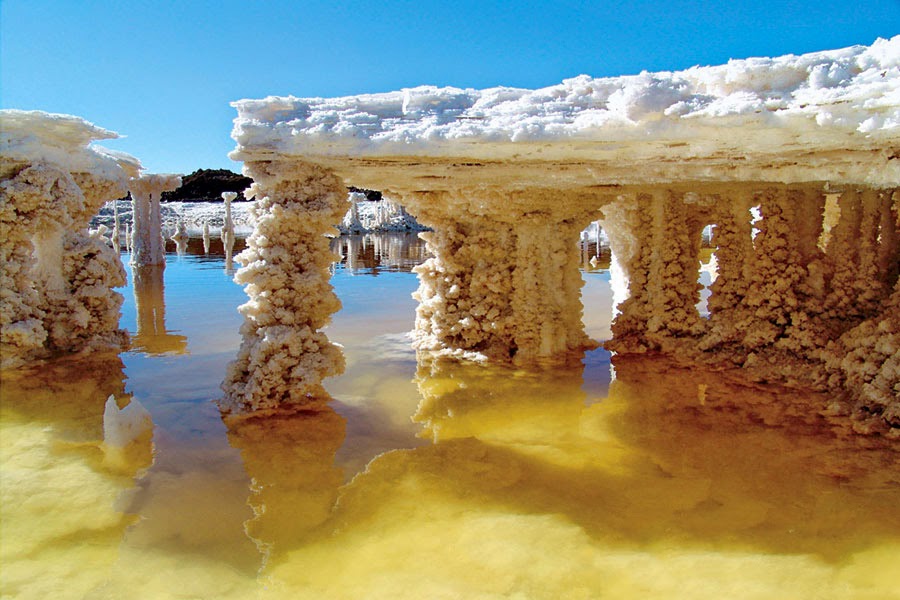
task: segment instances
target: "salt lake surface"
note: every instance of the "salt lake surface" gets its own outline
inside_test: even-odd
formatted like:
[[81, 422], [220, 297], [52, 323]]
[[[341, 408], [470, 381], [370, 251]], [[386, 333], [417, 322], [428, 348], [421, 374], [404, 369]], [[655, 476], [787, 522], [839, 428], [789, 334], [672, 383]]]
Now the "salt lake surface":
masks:
[[[325, 382], [331, 400], [281, 415], [224, 422], [214, 404], [227, 364], [237, 352], [241, 319], [235, 308], [247, 298], [231, 278], [220, 243], [207, 256], [196, 239], [184, 254], [170, 253], [166, 268], [125, 289], [122, 324], [132, 335], [132, 351], [58, 360], [3, 378], [0, 412], [1, 509], [0, 592], [3, 598], [766, 598], [900, 598], [900, 448], [879, 438], [855, 436], [819, 413], [827, 398], [743, 382], [721, 373], [682, 368], [658, 357], [612, 357], [601, 348], [569, 366], [538, 372], [418, 359], [406, 336], [414, 324], [416, 276], [408, 270], [426, 255], [417, 238], [396, 236], [338, 239], [334, 247], [344, 255], [331, 278], [344, 307], [326, 333], [345, 348], [346, 373]], [[122, 450], [104, 445], [103, 406], [111, 393], [121, 407], [137, 399], [150, 414], [153, 429]], [[612, 305], [609, 271], [602, 268], [584, 269], [585, 328], [599, 342], [608, 338]]]

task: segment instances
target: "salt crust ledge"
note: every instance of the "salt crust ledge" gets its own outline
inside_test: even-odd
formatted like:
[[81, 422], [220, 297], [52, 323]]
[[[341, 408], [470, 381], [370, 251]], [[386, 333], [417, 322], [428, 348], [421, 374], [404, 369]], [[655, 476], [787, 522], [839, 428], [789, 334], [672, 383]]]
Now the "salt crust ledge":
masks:
[[[426, 237], [434, 258], [421, 266], [415, 343], [420, 350], [524, 363], [564, 357], [591, 344], [581, 330], [577, 259], [566, 241], [597, 217], [606, 224], [630, 296], [614, 326], [614, 345], [619, 351], [690, 350], [692, 357], [751, 368], [771, 380], [796, 381], [842, 392], [879, 427], [900, 428], [897, 289], [900, 220], [897, 199], [900, 112], [900, 37], [862, 47], [795, 57], [734, 61], [722, 67], [604, 80], [577, 79], [537, 92], [419, 88], [400, 93], [328, 100], [271, 99], [239, 102], [234, 134], [238, 147], [232, 156], [287, 181], [293, 171], [327, 168], [351, 184], [389, 190], [435, 232]], [[700, 230], [714, 223], [725, 269], [709, 303], [717, 314], [706, 322], [695, 311]]]
[[0, 112], [0, 291], [2, 298], [0, 305], [0, 367], [13, 367], [54, 352], [73, 352], [97, 347], [120, 346], [127, 341], [127, 333], [117, 329], [122, 296], [112, 289], [125, 285], [125, 274], [119, 256], [103, 232], [88, 233], [87, 223], [105, 201], [126, 195], [128, 178], [137, 175], [141, 164], [132, 157], [89, 145], [92, 140], [113, 138], [118, 136], [77, 117], [33, 111], [4, 110]]
[[[708, 180], [797, 182], [830, 181], [890, 188], [900, 180], [900, 101], [900, 36], [872, 44], [804, 55], [736, 60], [720, 66], [599, 79], [582, 76], [539, 90], [493, 88], [484, 90], [420, 87], [395, 92], [327, 99], [280, 97], [233, 102], [239, 113], [232, 134], [238, 145], [231, 157], [241, 161], [296, 156], [328, 166], [359, 184], [383, 189], [376, 172], [392, 164], [407, 176], [392, 179], [394, 188], [413, 177], [440, 177], [467, 163], [501, 161], [504, 169], [522, 162], [518, 177], [536, 169], [552, 177], [559, 165], [575, 165], [554, 185], [637, 184]], [[500, 169], [466, 169], [466, 177], [492, 181]]]

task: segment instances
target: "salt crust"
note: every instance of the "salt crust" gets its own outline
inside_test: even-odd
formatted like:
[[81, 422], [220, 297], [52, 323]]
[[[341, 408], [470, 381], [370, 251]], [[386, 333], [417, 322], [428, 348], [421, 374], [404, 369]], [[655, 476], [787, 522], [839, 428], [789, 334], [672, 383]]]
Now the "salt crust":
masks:
[[[233, 158], [271, 166], [285, 180], [295, 164], [316, 163], [359, 187], [385, 190], [434, 231], [425, 238], [434, 257], [420, 267], [415, 346], [422, 351], [521, 363], [559, 359], [588, 345], [580, 324], [577, 254], [566, 241], [600, 217], [630, 295], [620, 306], [610, 347], [623, 353], [658, 350], [718, 364], [746, 367], [759, 378], [836, 389], [880, 427], [900, 428], [896, 291], [900, 230], [896, 190], [900, 175], [900, 36], [873, 44], [805, 55], [730, 61], [727, 65], [605, 79], [580, 77], [537, 91], [497, 88], [482, 91], [421, 87], [390, 93], [331, 99], [270, 98], [236, 101]], [[707, 224], [715, 224], [718, 270], [705, 320], [697, 312], [700, 231]]]
[[[871, 44], [796, 56], [731, 60], [726, 65], [607, 78], [576, 77], [539, 90], [500, 87], [479, 90], [423, 86], [387, 93], [334, 98], [271, 97], [232, 102], [239, 112], [232, 135], [238, 144], [231, 157], [240, 160], [278, 155], [314, 157], [392, 157], [401, 156], [462, 157], [485, 160], [587, 161], [631, 156], [645, 160], [710, 157], [731, 153], [751, 161], [761, 156], [809, 149], [817, 152], [884, 149], [885, 143], [896, 145], [900, 132], [900, 36]], [[900, 170], [893, 165], [887, 173], [871, 172], [852, 174], [863, 183], [879, 184], [900, 179]], [[638, 169], [633, 182], [665, 181], [655, 169]]]
[[125, 285], [125, 274], [118, 255], [103, 231], [89, 233], [86, 225], [104, 202], [126, 194], [128, 177], [136, 175], [140, 166], [135, 158], [89, 145], [92, 140], [113, 138], [117, 135], [77, 117], [33, 111], [0, 110], [0, 269], [2, 349], [2, 368], [11, 367], [52, 352], [70, 352], [105, 346], [120, 346], [127, 338], [125, 332], [117, 329], [122, 296], [111, 289]]

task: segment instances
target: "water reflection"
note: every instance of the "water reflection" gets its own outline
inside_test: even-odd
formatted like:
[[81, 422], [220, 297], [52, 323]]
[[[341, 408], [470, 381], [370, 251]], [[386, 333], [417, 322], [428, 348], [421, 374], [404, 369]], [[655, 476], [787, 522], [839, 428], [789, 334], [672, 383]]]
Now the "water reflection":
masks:
[[133, 275], [132, 279], [137, 317], [137, 329], [132, 338], [132, 349], [152, 354], [176, 353], [181, 354], [187, 352], [187, 337], [170, 332], [166, 329], [165, 314], [165, 304], [164, 265], [148, 265], [146, 266], [134, 266], [132, 270]]
[[246, 533], [256, 544], [263, 556], [263, 570], [271, 557], [278, 557], [307, 541], [311, 534], [330, 517], [343, 477], [342, 470], [335, 466], [333, 457], [345, 438], [345, 419], [339, 415], [324, 401], [317, 401], [301, 408], [288, 407], [251, 415], [226, 418], [229, 444], [240, 451], [245, 469], [253, 484], [248, 502], [255, 516], [244, 524]]
[[3, 372], [0, 393], [0, 453], [3, 469], [0, 503], [0, 555], [3, 597], [30, 598], [83, 597], [103, 583], [118, 555], [118, 543], [136, 517], [127, 510], [136, 482], [153, 461], [152, 441], [146, 431], [127, 442], [122, 438], [104, 441], [104, 413], [107, 397], [127, 405], [122, 360], [115, 354], [99, 353], [85, 357], [73, 357], [45, 362], [22, 369]]
[[[731, 380], [721, 373], [684, 367], [652, 355], [613, 358], [618, 377], [610, 384], [607, 354], [588, 354], [583, 363], [538, 372], [413, 356], [400, 332], [411, 327], [413, 276], [398, 272], [367, 278], [340, 268], [332, 281], [345, 306], [328, 333], [347, 346], [349, 369], [327, 387], [334, 400], [222, 421], [210, 399], [240, 339], [202, 334], [226, 322], [244, 296], [221, 272], [224, 247], [213, 248], [220, 258], [173, 259], [169, 267], [168, 314], [192, 339], [192, 355], [126, 356], [130, 386], [153, 414], [155, 438], [132, 447], [135, 458], [113, 469], [104, 446], [103, 405], [111, 394], [124, 409], [128, 404], [121, 359], [111, 354], [54, 361], [3, 378], [0, 388], [0, 501], [0, 596], [22, 598], [90, 597], [303, 598], [723, 598], [896, 598], [892, 573], [900, 557], [900, 449], [877, 437], [857, 437], [819, 413], [823, 398], [789, 390]], [[585, 288], [594, 314], [609, 314], [608, 277], [594, 272]], [[587, 329], [601, 340], [609, 328], [598, 321]]]
[[375, 275], [382, 271], [398, 271], [407, 272], [425, 260], [428, 256], [425, 243], [416, 233], [393, 233], [387, 234], [344, 235], [331, 239], [331, 250], [340, 258], [336, 264], [353, 272], [364, 270], [366, 274]]
[[604, 401], [586, 405], [578, 367], [540, 373], [442, 361], [423, 361], [416, 378], [423, 396], [415, 417], [433, 445], [383, 453], [339, 490], [332, 514], [319, 527], [320, 535], [294, 544], [295, 549], [272, 561], [267, 572], [286, 594], [298, 597], [499, 597], [519, 594], [534, 598], [583, 597], [686, 597], [715, 597], [737, 585], [753, 597], [808, 597], [841, 598], [894, 593], [888, 580], [868, 576], [894, 563], [900, 554], [900, 454], [882, 439], [857, 437], [815, 412], [821, 398], [767, 387], [738, 384], [709, 371], [682, 368], [656, 356], [616, 359], [617, 378]]

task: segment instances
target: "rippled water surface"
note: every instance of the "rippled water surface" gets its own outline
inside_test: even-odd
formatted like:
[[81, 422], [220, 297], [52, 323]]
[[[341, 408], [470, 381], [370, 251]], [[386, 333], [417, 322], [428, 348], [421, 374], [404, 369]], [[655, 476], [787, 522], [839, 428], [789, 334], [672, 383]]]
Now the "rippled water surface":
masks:
[[[343, 257], [332, 280], [344, 306], [327, 333], [346, 350], [347, 372], [325, 383], [332, 400], [281, 415], [224, 423], [212, 400], [240, 341], [238, 305], [247, 299], [226, 268], [221, 246], [205, 256], [196, 241], [182, 255], [170, 254], [166, 269], [130, 277], [121, 324], [132, 334], [133, 350], [122, 354], [67, 358], [3, 377], [0, 422], [2, 504], [0, 571], [3, 598], [862, 598], [900, 598], [900, 451], [888, 441], [851, 435], [819, 414], [822, 397], [739, 382], [701, 369], [683, 369], [656, 357], [612, 358], [603, 350], [590, 351], [582, 362], [541, 373], [418, 359], [405, 334], [413, 327], [415, 276], [407, 270], [425, 256], [416, 238], [338, 239], [333, 246]], [[122, 449], [104, 442], [104, 404], [111, 393], [120, 407], [138, 401], [152, 418], [152, 428], [132, 431], [134, 441]], [[612, 304], [608, 270], [585, 270], [586, 329], [599, 341], [608, 338]]]

